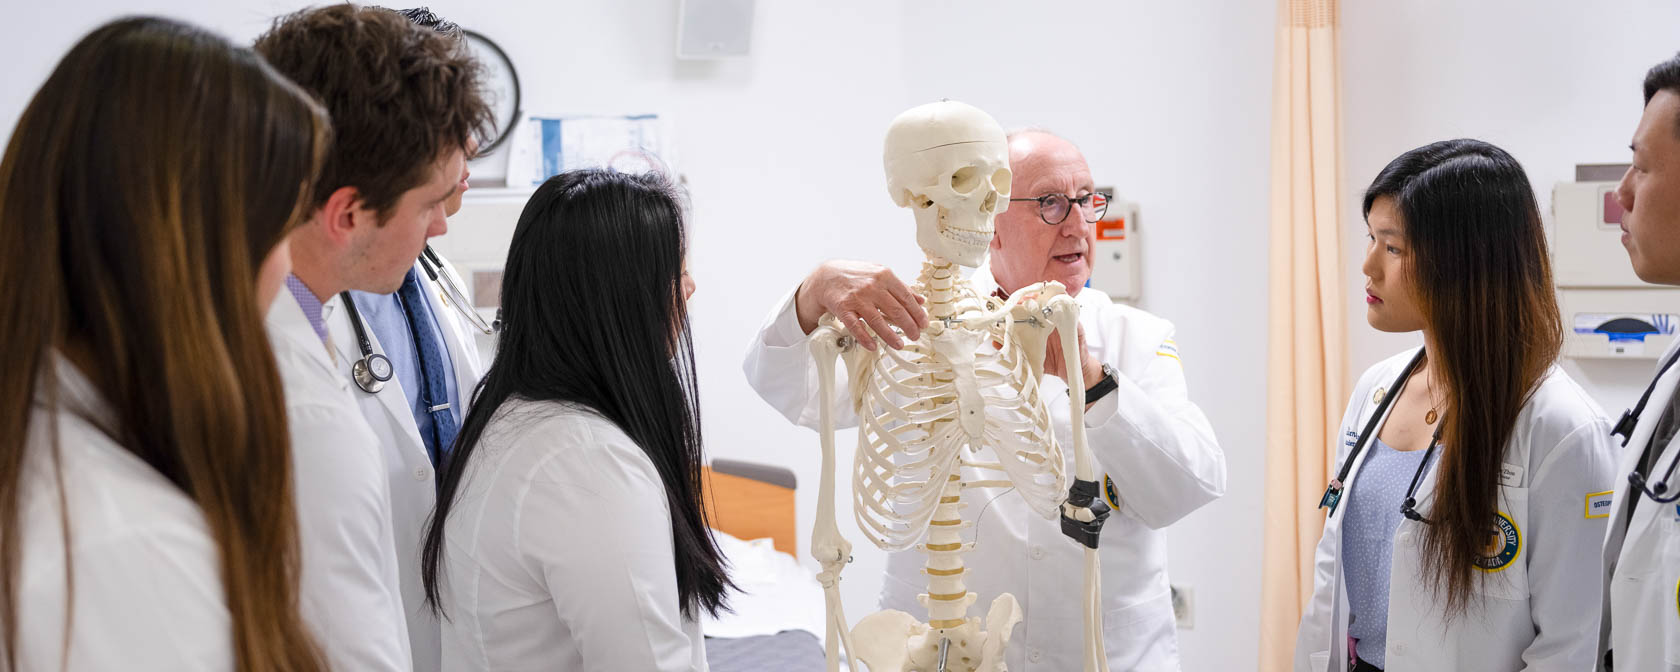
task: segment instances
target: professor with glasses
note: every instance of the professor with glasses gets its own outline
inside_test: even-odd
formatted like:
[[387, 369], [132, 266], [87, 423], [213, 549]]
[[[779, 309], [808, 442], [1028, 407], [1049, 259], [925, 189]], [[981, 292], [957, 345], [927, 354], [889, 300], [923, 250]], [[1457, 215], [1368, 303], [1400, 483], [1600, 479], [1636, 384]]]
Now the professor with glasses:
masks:
[[[1226, 482], [1226, 463], [1206, 416], [1189, 398], [1172, 323], [1141, 310], [1116, 303], [1088, 284], [1097, 223], [1110, 196], [1096, 191], [1086, 159], [1072, 142], [1042, 130], [1010, 133], [1011, 203], [996, 219], [989, 261], [974, 272], [973, 286], [1003, 296], [1039, 281], [1059, 281], [1080, 305], [1080, 352], [1063, 358], [1056, 338], [1051, 338], [1042, 387], [1060, 444], [1071, 447], [1065, 361], [1081, 368], [1087, 385], [1084, 421], [1112, 514], [1100, 535], [1102, 601], [1105, 645], [1111, 670], [1177, 671], [1179, 664], [1162, 529], [1223, 494]], [[1026, 616], [1009, 644], [1007, 662], [1010, 670], [1070, 670], [1082, 668], [1083, 547], [1063, 535], [1058, 521], [1033, 515], [1022, 498], [1005, 496], [991, 501], [966, 539], [984, 538], [988, 552], [967, 559], [966, 583], [981, 605], [1008, 591], [1019, 600]], [[881, 264], [835, 260], [818, 265], [773, 311], [747, 354], [744, 369], [756, 392], [791, 421], [815, 428], [817, 376], [806, 338], [824, 314], [840, 315], [854, 334], [865, 324], [888, 347], [899, 348], [927, 325], [926, 312], [903, 281]], [[925, 585], [919, 552], [909, 549], [890, 557], [878, 608], [926, 614], [917, 597]], [[1063, 450], [1072, 474], [1073, 450]]]

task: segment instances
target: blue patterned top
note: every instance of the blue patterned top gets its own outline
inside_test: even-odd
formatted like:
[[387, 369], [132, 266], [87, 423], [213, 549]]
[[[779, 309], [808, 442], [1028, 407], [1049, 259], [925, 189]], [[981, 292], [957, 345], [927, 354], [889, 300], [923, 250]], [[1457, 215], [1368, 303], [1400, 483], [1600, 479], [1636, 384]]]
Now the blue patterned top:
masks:
[[1399, 452], [1374, 438], [1372, 449], [1362, 464], [1348, 493], [1349, 500], [1342, 532], [1343, 569], [1350, 608], [1349, 636], [1357, 641], [1358, 657], [1380, 668], [1385, 665], [1386, 630], [1394, 534], [1403, 518], [1401, 506], [1411, 481], [1426, 453], [1422, 450]]

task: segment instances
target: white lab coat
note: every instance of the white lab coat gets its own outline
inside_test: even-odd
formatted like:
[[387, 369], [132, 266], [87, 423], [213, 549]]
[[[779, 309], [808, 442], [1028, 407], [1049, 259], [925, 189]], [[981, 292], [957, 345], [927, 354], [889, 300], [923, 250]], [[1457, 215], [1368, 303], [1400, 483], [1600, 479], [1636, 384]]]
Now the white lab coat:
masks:
[[340, 375], [327, 348], [309, 323], [294, 295], [282, 290], [271, 307], [265, 321], [285, 390], [301, 551], [300, 612], [336, 670], [405, 671], [412, 669], [393, 534], [391, 501], [384, 460], [375, 435], [353, 405], [350, 378]]
[[648, 456], [614, 424], [589, 410], [561, 402], [511, 399], [498, 409], [477, 445], [446, 524], [440, 594], [448, 617], [443, 627], [443, 666], [452, 672], [500, 670], [564, 670], [580, 672], [704, 672], [708, 669], [701, 626], [680, 613], [670, 517], [664, 484]]
[[[116, 418], [92, 384], [63, 358], [54, 356], [44, 375], [57, 375], [60, 386], [56, 413], [38, 403], [32, 408], [21, 481], [20, 566], [17, 601], [18, 670], [87, 671], [220, 671], [233, 669], [232, 624], [221, 579], [219, 550], [200, 509], [183, 491], [99, 428], [115, 426]], [[62, 656], [67, 595], [59, 491], [48, 451], [55, 423], [68, 516], [74, 578], [74, 616], [67, 657]]]
[[[1615, 457], [1608, 436], [1609, 427], [1600, 408], [1566, 373], [1554, 367], [1519, 413], [1505, 452], [1498, 507], [1516, 531], [1515, 554], [1503, 569], [1482, 575], [1470, 613], [1448, 623], [1422, 572], [1420, 549], [1423, 523], [1402, 519], [1393, 539], [1385, 669], [1391, 672], [1509, 672], [1520, 670], [1574, 672], [1590, 669], [1596, 648], [1597, 614], [1590, 606], [1598, 601], [1596, 540], [1602, 539], [1604, 519], [1588, 507], [1593, 495], [1608, 489]], [[1357, 473], [1372, 446], [1366, 445], [1346, 481], [1355, 484], [1346, 491], [1335, 515], [1328, 518], [1315, 555], [1314, 593], [1299, 626], [1294, 665], [1296, 672], [1346, 671], [1349, 606], [1342, 566], [1341, 533], [1349, 497], [1358, 497]], [[1337, 471], [1378, 405], [1375, 393], [1393, 394], [1393, 382], [1416, 353], [1415, 348], [1385, 360], [1365, 372], [1354, 389], [1335, 441]], [[1443, 445], [1418, 487], [1416, 510], [1427, 520], [1435, 507], [1432, 494]]]
[[[1112, 669], [1151, 671], [1180, 669], [1167, 569], [1167, 547], [1161, 529], [1224, 494], [1226, 474], [1224, 458], [1205, 415], [1189, 398], [1170, 322], [1137, 309], [1115, 303], [1098, 289], [1084, 288], [1076, 297], [1089, 351], [1118, 371], [1119, 388], [1086, 411], [1085, 425], [1098, 470], [1115, 480], [1121, 506], [1107, 521], [1100, 538], [1104, 638]], [[1046, 519], [1031, 511], [1021, 497], [1000, 489], [981, 488], [964, 494], [973, 503], [992, 501], [977, 525], [978, 551], [964, 557], [966, 586], [979, 597], [975, 617], [1000, 593], [1013, 593], [1026, 614], [1006, 654], [1010, 671], [1081, 669], [1084, 547], [1061, 534], [1058, 519]], [[747, 354], [744, 369], [752, 387], [789, 420], [815, 429], [819, 420], [817, 375], [806, 335], [799, 329], [791, 291], [769, 318]], [[915, 596], [926, 591], [923, 552], [891, 552], [879, 607], [927, 617]], [[1074, 467], [1067, 389], [1062, 379], [1044, 376], [1040, 394], [1048, 403], [1056, 438], [1064, 448], [1070, 482]], [[839, 375], [835, 426], [856, 426], [846, 375]], [[987, 268], [980, 268], [971, 279], [978, 290], [989, 294], [996, 286]], [[978, 503], [967, 510], [968, 517], [980, 513]], [[817, 455], [814, 439], [808, 455]], [[845, 474], [850, 465], [836, 465]]]
[[[400, 381], [394, 376], [377, 395], [368, 393], [353, 384], [349, 367], [362, 356], [354, 330], [339, 294], [325, 304], [323, 313], [337, 357], [337, 375], [347, 384], [359, 410], [377, 437], [387, 467], [401, 589], [415, 672], [440, 672], [439, 621], [425, 603], [420, 568], [420, 559], [426, 524], [436, 503], [434, 468], [419, 433]], [[415, 266], [431, 311], [436, 316], [454, 369], [460, 403], [466, 407], [483, 372], [472, 327], [458, 314], [438, 282], [433, 282], [417, 261]], [[443, 268], [461, 287], [466, 286], [445, 259]], [[371, 328], [366, 333], [376, 353], [384, 352]], [[467, 408], [462, 409], [458, 416], [464, 421]]]
[[[1600, 646], [1612, 649], [1615, 671], [1680, 672], [1680, 505], [1659, 504], [1633, 490], [1626, 477], [1638, 467], [1639, 460], [1680, 380], [1680, 364], [1669, 369], [1658, 381], [1614, 472], [1612, 502], [1603, 549], [1604, 618]], [[1662, 447], [1654, 472], [1646, 477], [1653, 483], [1662, 479], [1661, 473], [1680, 450], [1680, 439]], [[1627, 512], [1633, 497], [1641, 498], [1630, 521]], [[1680, 346], [1678, 340], [1658, 363], [1673, 357]], [[1680, 477], [1669, 483], [1668, 495], [1680, 485]]]

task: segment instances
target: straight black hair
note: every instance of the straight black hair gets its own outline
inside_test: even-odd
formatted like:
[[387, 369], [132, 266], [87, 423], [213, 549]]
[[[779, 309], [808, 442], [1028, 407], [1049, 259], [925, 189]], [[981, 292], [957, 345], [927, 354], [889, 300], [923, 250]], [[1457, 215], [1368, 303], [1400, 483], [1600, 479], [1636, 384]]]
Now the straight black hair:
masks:
[[1424, 570], [1450, 618], [1466, 612], [1478, 580], [1489, 580], [1476, 565], [1496, 515], [1504, 450], [1515, 429], [1516, 418], [1559, 355], [1563, 334], [1542, 223], [1533, 189], [1521, 165], [1503, 149], [1479, 140], [1459, 139], [1434, 143], [1406, 152], [1388, 164], [1365, 193], [1362, 209], [1367, 217], [1378, 198], [1392, 198], [1403, 220], [1405, 239], [1414, 250], [1410, 270], [1419, 304], [1436, 341], [1430, 353], [1445, 393], [1433, 521], [1424, 530], [1421, 552]]
[[647, 454], [662, 480], [671, 517], [679, 595], [684, 616], [695, 617], [697, 606], [713, 616], [724, 607], [726, 591], [733, 588], [703, 509], [701, 473], [703, 457], [692, 344], [682, 289], [686, 243], [681, 194], [659, 174], [636, 175], [600, 170], [581, 170], [560, 174], [543, 183], [524, 207], [512, 239], [501, 291], [502, 332], [493, 364], [474, 392], [471, 409], [446, 462], [436, 507], [428, 528], [421, 562], [427, 602], [442, 615], [439, 584], [447, 519], [463, 477], [491, 416], [510, 398], [568, 402], [587, 408], [615, 424]]
[[1658, 91], [1667, 90], [1680, 95], [1680, 54], [1677, 55], [1655, 65], [1648, 71], [1643, 84], [1644, 100], [1648, 104]]
[[[1655, 65], [1648, 71], [1643, 84], [1644, 101], [1648, 106], [1652, 98], [1660, 91], [1666, 90], [1680, 96], [1680, 54]], [[1676, 132], [1680, 134], [1680, 127], [1676, 127]]]

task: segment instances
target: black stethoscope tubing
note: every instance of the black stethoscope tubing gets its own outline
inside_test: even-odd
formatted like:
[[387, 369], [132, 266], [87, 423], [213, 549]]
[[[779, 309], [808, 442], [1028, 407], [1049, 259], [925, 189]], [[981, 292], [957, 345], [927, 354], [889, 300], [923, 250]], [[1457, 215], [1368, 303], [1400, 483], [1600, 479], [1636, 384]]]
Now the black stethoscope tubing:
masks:
[[[1652, 449], [1651, 437], [1647, 437], [1641, 459], [1636, 464], [1635, 468], [1628, 476], [1628, 480], [1636, 489], [1660, 504], [1669, 504], [1680, 500], [1680, 491], [1668, 496], [1664, 495], [1668, 488], [1668, 483], [1680, 465], [1680, 452], [1671, 458], [1668, 467], [1664, 470], [1662, 479], [1648, 486], [1647, 481], [1648, 475], [1641, 472], [1638, 466], [1644, 463], [1643, 455]], [[1673, 366], [1680, 355], [1676, 355], [1664, 363], [1633, 409], [1625, 411], [1610, 433], [1614, 436], [1621, 436], [1623, 448], [1627, 446], [1637, 425], [1639, 418], [1645, 410], [1651, 395], [1664, 374]]]
[[394, 368], [384, 355], [374, 352], [364, 324], [354, 301], [349, 292], [345, 290], [340, 296], [354, 330], [362, 357], [352, 363], [352, 378], [358, 387], [371, 394], [377, 394], [393, 376]]
[[[1320, 508], [1329, 508], [1328, 516], [1333, 516], [1344, 493], [1354, 463], [1385, 418], [1393, 401], [1401, 395], [1405, 385], [1425, 356], [1425, 350], [1421, 349], [1408, 363], [1390, 387], [1392, 392], [1386, 394], [1358, 437], [1354, 446], [1340, 467], [1337, 477], [1330, 482], [1320, 502]], [[1402, 514], [1408, 519], [1426, 523], [1430, 522], [1416, 511], [1416, 493], [1424, 474], [1439, 443], [1444, 421], [1436, 426], [1431, 442], [1414, 474], [1401, 507]]]

